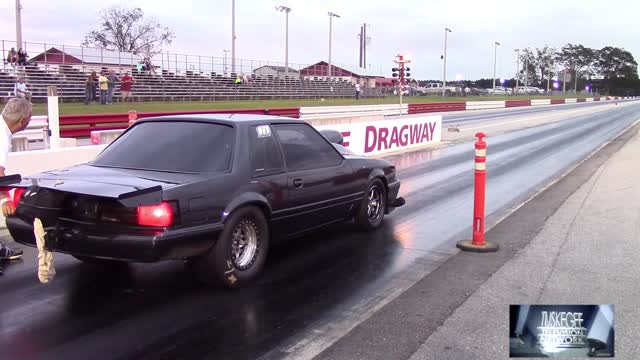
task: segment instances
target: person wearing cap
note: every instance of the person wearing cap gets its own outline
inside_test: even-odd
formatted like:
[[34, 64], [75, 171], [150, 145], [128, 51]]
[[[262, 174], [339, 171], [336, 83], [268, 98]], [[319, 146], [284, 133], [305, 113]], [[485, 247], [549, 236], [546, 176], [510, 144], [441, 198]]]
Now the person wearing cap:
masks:
[[[12, 98], [7, 103], [2, 112], [2, 121], [0, 121], [0, 160], [0, 177], [6, 176], [7, 164], [8, 156], [11, 150], [12, 140], [12, 135], [28, 127], [32, 114], [32, 103], [22, 98]], [[8, 191], [0, 191], [0, 206], [2, 213], [6, 218], [15, 214], [15, 208]], [[14, 249], [8, 247], [0, 243], [0, 261], [13, 260], [19, 259], [22, 255], [22, 250]], [[2, 268], [0, 265], [0, 274], [2, 274]]]

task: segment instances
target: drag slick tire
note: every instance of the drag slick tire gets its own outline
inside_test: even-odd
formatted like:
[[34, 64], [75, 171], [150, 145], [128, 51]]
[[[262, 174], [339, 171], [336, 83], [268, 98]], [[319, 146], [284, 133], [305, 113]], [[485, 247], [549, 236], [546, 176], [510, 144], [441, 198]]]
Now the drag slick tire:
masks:
[[387, 199], [386, 189], [383, 183], [380, 179], [376, 178], [369, 182], [365, 195], [355, 215], [355, 222], [358, 227], [363, 230], [368, 231], [374, 230], [380, 226], [384, 217]]
[[223, 230], [213, 247], [205, 254], [195, 259], [194, 264], [194, 269], [201, 280], [208, 285], [223, 286], [231, 289], [240, 287], [254, 279], [261, 273], [266, 260], [269, 243], [269, 235], [267, 221], [263, 212], [255, 206], [246, 206], [233, 211], [225, 222]]

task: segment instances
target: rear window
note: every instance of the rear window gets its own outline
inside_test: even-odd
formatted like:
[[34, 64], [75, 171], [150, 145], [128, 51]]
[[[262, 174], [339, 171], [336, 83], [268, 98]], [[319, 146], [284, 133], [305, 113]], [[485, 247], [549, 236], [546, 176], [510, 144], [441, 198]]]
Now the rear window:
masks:
[[97, 166], [128, 168], [163, 171], [193, 173], [222, 172], [230, 169], [232, 155], [235, 139], [235, 131], [233, 127], [224, 125], [207, 123], [162, 121], [138, 124], [119, 138], [93, 160], [91, 164]]

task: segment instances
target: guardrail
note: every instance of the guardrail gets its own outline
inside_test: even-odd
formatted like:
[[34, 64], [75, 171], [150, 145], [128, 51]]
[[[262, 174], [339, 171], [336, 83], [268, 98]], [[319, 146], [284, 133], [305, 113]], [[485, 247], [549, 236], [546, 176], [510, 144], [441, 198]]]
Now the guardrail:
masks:
[[402, 104], [401, 108], [399, 104], [382, 104], [380, 105], [362, 105], [340, 106], [300, 107], [300, 114], [299, 118], [303, 120], [329, 119], [333, 118], [350, 117], [358, 117], [380, 115], [391, 115], [408, 114], [409, 104]]
[[[61, 137], [71, 137], [75, 138], [90, 137], [92, 131], [101, 131], [122, 129], [128, 127], [128, 114], [97, 114], [75, 115], [66, 115], [60, 116], [60, 127]], [[161, 112], [137, 113], [138, 119], [158, 116], [162, 116], [192, 114], [217, 114], [224, 113], [265, 115], [284, 116], [299, 118], [299, 108], [277, 108], [275, 109], [251, 109], [217, 110], [186, 111], [178, 112]]]
[[[208, 110], [176, 112], [160, 112], [138, 113], [138, 118], [158, 116], [185, 114], [214, 114], [227, 113], [283, 116], [308, 120], [333, 119], [355, 117], [398, 115], [400, 111], [399, 104], [384, 104], [380, 105], [324, 106], [293, 108], [256, 109]], [[429, 103], [414, 103], [402, 105], [402, 114], [414, 114], [487, 109], [493, 109], [518, 106], [533, 106], [563, 104], [573, 102], [586, 102], [606, 100], [633, 99], [639, 97], [593, 97], [595, 98], [549, 99], [491, 101], [468, 101]], [[128, 126], [128, 114], [104, 114], [66, 115], [60, 116], [61, 138], [87, 138], [95, 131], [106, 131], [123, 129]], [[42, 139], [42, 130], [45, 116], [28, 128], [27, 136], [31, 139], [38, 140]]]

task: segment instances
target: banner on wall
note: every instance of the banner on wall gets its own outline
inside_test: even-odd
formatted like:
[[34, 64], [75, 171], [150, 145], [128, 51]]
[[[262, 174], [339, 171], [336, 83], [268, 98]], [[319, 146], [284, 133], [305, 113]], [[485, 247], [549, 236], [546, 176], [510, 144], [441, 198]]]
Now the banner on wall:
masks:
[[366, 122], [314, 126], [319, 130], [333, 129], [341, 132], [344, 139], [344, 146], [357, 154], [372, 155], [385, 153], [418, 147], [441, 141], [442, 116], [438, 116], [405, 117], [399, 117], [387, 120]]

